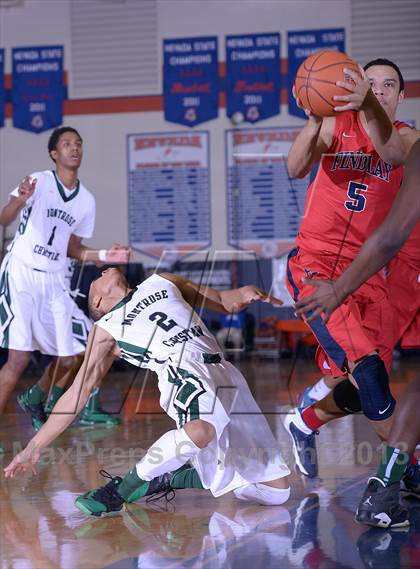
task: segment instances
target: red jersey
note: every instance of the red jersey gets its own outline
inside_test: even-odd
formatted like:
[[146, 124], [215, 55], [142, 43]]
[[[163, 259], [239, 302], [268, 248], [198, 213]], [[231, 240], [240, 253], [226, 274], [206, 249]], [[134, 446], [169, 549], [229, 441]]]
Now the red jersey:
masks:
[[399, 250], [398, 256], [406, 261], [410, 265], [420, 271], [420, 220], [416, 225], [413, 231], [408, 239], [400, 251]]
[[[361, 123], [359, 113], [354, 111], [337, 115], [332, 143], [326, 154], [322, 157], [316, 177], [308, 189], [304, 214], [297, 239], [297, 243], [303, 250], [322, 255], [333, 255], [338, 259], [353, 259], [368, 236], [382, 223], [389, 210], [401, 184], [403, 173], [403, 167], [390, 165], [381, 159]], [[409, 126], [396, 120], [394, 126], [399, 129]]]

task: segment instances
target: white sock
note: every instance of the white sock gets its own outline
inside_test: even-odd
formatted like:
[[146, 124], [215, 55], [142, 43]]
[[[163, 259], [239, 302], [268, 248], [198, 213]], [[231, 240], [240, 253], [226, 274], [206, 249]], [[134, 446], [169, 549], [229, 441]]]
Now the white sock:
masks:
[[233, 490], [236, 497], [241, 500], [255, 502], [262, 505], [280, 505], [286, 502], [290, 496], [290, 487], [286, 489], [275, 488], [261, 483], [254, 484], [249, 484]]
[[183, 428], [178, 430], [172, 430], [166, 433], [155, 442], [148, 450], [146, 454], [136, 466], [137, 475], [143, 480], [149, 481], [158, 476], [175, 470], [181, 467], [190, 459], [197, 455], [201, 449], [195, 445]]
[[300, 430], [309, 435], [309, 434], [313, 433], [313, 431], [304, 421], [301, 414], [297, 408], [295, 412], [292, 417], [292, 421], [295, 426]]
[[331, 387], [330, 389], [326, 384], [323, 376], [311, 389], [308, 394], [310, 397], [318, 401], [322, 399], [328, 395], [331, 391]]

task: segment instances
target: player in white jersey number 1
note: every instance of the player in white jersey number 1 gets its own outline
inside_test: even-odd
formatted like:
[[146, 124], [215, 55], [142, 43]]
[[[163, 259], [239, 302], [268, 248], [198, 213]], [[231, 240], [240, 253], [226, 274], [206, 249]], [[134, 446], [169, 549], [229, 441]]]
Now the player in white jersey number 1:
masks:
[[38, 350], [45, 354], [59, 356], [61, 366], [70, 369], [74, 363], [74, 346], [72, 330], [72, 315], [75, 304], [64, 281], [67, 255], [80, 261], [127, 262], [129, 251], [126, 247], [114, 246], [107, 251], [91, 250], [82, 245], [82, 239], [92, 237], [95, 220], [95, 201], [92, 195], [77, 178], [83, 154], [82, 140], [78, 132], [70, 127], [62, 127], [53, 131], [48, 144], [49, 155], [55, 163], [55, 170], [38, 172], [24, 178], [18, 187], [11, 192], [10, 200], [0, 213], [0, 224], [6, 226], [13, 222], [20, 213], [20, 221], [14, 238], [2, 263], [0, 271], [0, 336], [1, 346], [8, 349], [8, 361], [0, 370], [0, 414], [18, 380], [27, 366], [32, 351]]
[[217, 342], [192, 307], [203, 307], [223, 313], [238, 312], [258, 299], [278, 306], [281, 302], [253, 286], [219, 292], [208, 287], [203, 288], [181, 277], [167, 273], [151, 276], [133, 290], [129, 290], [125, 277], [116, 269], [108, 269], [91, 285], [89, 297], [90, 314], [97, 322], [90, 333], [84, 362], [72, 385], [56, 404], [55, 412], [24, 449], [5, 470], [7, 476], [13, 476], [28, 469], [34, 470], [42, 450], [71, 424], [74, 413], [79, 413], [93, 388], [100, 384], [116, 355], [137, 366], [151, 369], [157, 373], [161, 407], [176, 422], [177, 428], [166, 433], [155, 442], [142, 459], [124, 478], [115, 477], [105, 486], [86, 493], [77, 499], [76, 504], [86, 514], [98, 517], [120, 511], [125, 503], [163, 491], [189, 487], [210, 489], [216, 497], [233, 490], [237, 498], [266, 505], [277, 505], [285, 502], [290, 494], [288, 476], [290, 472], [283, 460], [277, 443], [243, 376], [232, 364], [224, 359]]

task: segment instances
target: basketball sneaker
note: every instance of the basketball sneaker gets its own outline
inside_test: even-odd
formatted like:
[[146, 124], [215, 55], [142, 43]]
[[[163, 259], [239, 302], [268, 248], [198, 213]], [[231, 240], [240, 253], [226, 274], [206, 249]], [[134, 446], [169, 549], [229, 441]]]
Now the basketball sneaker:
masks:
[[154, 478], [148, 483], [148, 487], [146, 493], [144, 490], [144, 484], [134, 491], [127, 499], [127, 502], [131, 503], [141, 498], [146, 496], [146, 502], [150, 503], [164, 498], [169, 502], [173, 500], [175, 496], [175, 492], [170, 483], [173, 472], [169, 472]]
[[409, 464], [406, 469], [402, 478], [401, 482], [401, 486], [400, 490], [403, 497], [408, 497], [408, 496], [420, 499], [420, 469], [419, 465]]
[[[51, 414], [55, 405], [60, 398], [62, 394], [58, 395], [60, 396], [52, 394], [48, 397], [46, 404], [45, 405], [45, 410], [47, 417]], [[64, 394], [64, 389], [63, 392]]]
[[401, 548], [406, 545], [409, 539], [409, 527], [396, 531], [388, 530], [388, 531], [371, 528], [366, 532], [361, 534], [357, 542], [357, 548], [361, 559], [366, 567], [370, 569], [381, 569], [402, 567], [401, 562]]
[[47, 416], [45, 412], [43, 403], [29, 403], [28, 390], [17, 396], [18, 403], [22, 410], [30, 416], [32, 425], [35, 431], [39, 431], [42, 426], [47, 420]]
[[120, 425], [122, 421], [118, 418], [105, 411], [100, 407], [94, 410], [87, 407], [85, 407], [82, 412], [80, 418], [79, 423], [84, 426], [101, 424], [104, 425]]
[[[311, 478], [315, 478], [318, 474], [318, 465], [315, 439], [315, 435], [320, 433], [317, 431], [313, 431], [309, 434], [306, 433], [297, 426], [294, 421], [294, 413], [290, 413], [285, 417], [284, 425], [292, 440], [293, 452], [297, 469], [305, 476]], [[296, 410], [297, 414], [300, 410]]]
[[303, 410], [303, 409], [312, 405], [318, 401], [310, 396], [309, 393], [312, 389], [312, 385], [311, 387], [306, 388], [301, 395], [298, 401], [297, 407]]
[[318, 549], [318, 519], [320, 506], [317, 494], [311, 493], [302, 500], [297, 508], [294, 520], [292, 542], [288, 553], [290, 562], [295, 566], [306, 567], [305, 559]]
[[378, 478], [372, 476], [369, 480], [356, 512], [355, 520], [360, 523], [381, 528], [400, 528], [408, 526], [410, 523], [407, 509], [402, 506], [399, 501], [400, 482], [397, 482], [387, 486]]
[[99, 390], [97, 387], [92, 393], [88, 401], [81, 414], [79, 422], [82, 425], [94, 425], [98, 424], [115, 425], [120, 425], [121, 421], [120, 419], [103, 410], [100, 404], [99, 394]]
[[75, 504], [81, 511], [90, 516], [97, 517], [117, 515], [121, 512], [125, 503], [133, 502], [143, 497], [147, 496], [146, 502], [151, 502], [163, 498], [170, 502], [175, 497], [175, 493], [170, 484], [172, 473], [167, 473], [153, 479], [149, 482], [144, 482], [137, 488], [125, 499], [119, 494], [118, 489], [123, 479], [118, 476], [113, 476], [104, 470], [100, 470], [100, 474], [105, 478], [111, 479], [106, 485], [87, 492], [77, 498]]
[[118, 476], [113, 476], [104, 470], [100, 470], [100, 474], [106, 478], [111, 480], [105, 485], [85, 493], [77, 498], [75, 502], [76, 507], [89, 516], [97, 517], [118, 515], [124, 506], [125, 500], [118, 492], [118, 488], [122, 481], [122, 478]]

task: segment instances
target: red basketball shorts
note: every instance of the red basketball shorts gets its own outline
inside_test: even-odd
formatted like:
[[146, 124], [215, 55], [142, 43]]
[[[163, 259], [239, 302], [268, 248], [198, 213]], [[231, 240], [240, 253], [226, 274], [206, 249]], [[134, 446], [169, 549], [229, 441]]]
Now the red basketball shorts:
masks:
[[[378, 273], [363, 285], [338, 308], [333, 313], [326, 325], [320, 316], [308, 323], [323, 350], [318, 352], [317, 362], [323, 374], [330, 373], [335, 377], [339, 377], [346, 373], [346, 362], [354, 362], [377, 350], [388, 370], [391, 364], [392, 352], [390, 347], [392, 334], [392, 324], [391, 311], [388, 298], [386, 281], [382, 273]], [[296, 248], [289, 254], [287, 276], [287, 287], [295, 301], [303, 299], [313, 293], [314, 287], [301, 282], [304, 277], [316, 279], [336, 279], [348, 266], [349, 262], [337, 261], [331, 256], [320, 257]]]

